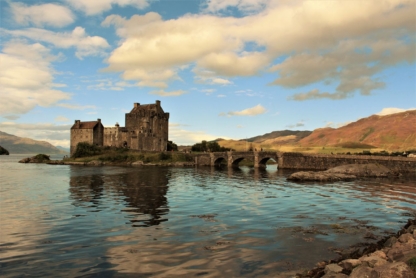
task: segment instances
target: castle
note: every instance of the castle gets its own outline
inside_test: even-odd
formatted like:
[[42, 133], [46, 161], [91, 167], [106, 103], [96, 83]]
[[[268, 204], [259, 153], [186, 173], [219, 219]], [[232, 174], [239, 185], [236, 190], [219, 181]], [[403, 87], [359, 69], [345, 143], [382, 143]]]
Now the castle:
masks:
[[165, 113], [162, 108], [160, 100], [156, 100], [155, 104], [150, 104], [140, 105], [140, 103], [134, 103], [134, 106], [130, 113], [125, 113], [125, 127], [121, 127], [117, 124], [113, 127], [104, 127], [99, 119], [95, 121], [82, 122], [76, 119], [74, 124], [71, 128], [70, 143], [70, 154], [72, 156], [76, 149], [78, 143], [85, 142], [99, 146], [109, 146], [130, 148], [135, 150], [150, 151], [166, 151], [168, 142], [168, 131], [169, 113]]

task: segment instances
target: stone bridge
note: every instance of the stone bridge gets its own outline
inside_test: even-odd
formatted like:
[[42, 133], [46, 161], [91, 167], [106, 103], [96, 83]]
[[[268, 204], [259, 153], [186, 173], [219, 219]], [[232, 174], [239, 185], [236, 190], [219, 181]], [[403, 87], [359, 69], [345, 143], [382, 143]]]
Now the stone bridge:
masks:
[[195, 165], [212, 166], [219, 166], [224, 163], [226, 163], [228, 167], [232, 167], [236, 168], [240, 162], [244, 159], [254, 162], [254, 168], [265, 168], [268, 160], [272, 159], [278, 163], [280, 156], [278, 152], [254, 151], [244, 152], [240, 152], [230, 151], [228, 152], [215, 152], [197, 155], [195, 158]]
[[416, 174], [416, 158], [406, 157], [377, 156], [365, 155], [337, 155], [315, 154], [306, 154], [290, 152], [273, 152], [263, 151], [239, 152], [232, 151], [228, 152], [218, 152], [199, 154], [195, 156], [195, 165], [204, 166], [218, 166], [225, 162], [228, 167], [232, 167], [236, 168], [240, 162], [244, 159], [254, 162], [254, 168], [265, 168], [268, 160], [272, 159], [276, 161], [279, 169], [310, 170], [326, 170], [333, 167], [349, 164], [361, 164], [374, 163], [382, 165], [393, 171], [400, 173], [411, 173]]

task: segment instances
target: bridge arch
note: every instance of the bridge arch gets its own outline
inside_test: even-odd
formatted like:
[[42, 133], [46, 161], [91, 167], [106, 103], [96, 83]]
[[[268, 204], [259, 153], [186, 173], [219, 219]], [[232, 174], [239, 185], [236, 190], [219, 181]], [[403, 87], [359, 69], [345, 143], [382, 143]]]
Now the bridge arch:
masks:
[[277, 158], [273, 157], [264, 157], [260, 159], [259, 158], [258, 167], [261, 168], [266, 168], [267, 164], [267, 163], [269, 160], [273, 160], [277, 165]]
[[235, 159], [233, 159], [232, 164], [231, 164], [233, 168], [237, 168], [239, 167], [239, 163], [246, 158], [244, 157], [239, 157]]
[[223, 163], [227, 164], [227, 159], [221, 156], [216, 158], [215, 158], [214, 162], [214, 166], [218, 167], [222, 167], [220, 166], [225, 164]]

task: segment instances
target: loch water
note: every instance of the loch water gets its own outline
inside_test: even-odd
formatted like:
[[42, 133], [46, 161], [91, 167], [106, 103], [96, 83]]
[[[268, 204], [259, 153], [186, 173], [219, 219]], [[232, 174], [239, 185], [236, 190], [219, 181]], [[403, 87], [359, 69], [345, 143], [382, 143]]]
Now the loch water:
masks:
[[24, 155], [0, 156], [0, 276], [5, 277], [267, 277], [292, 277], [294, 273], [313, 266], [319, 261], [337, 258], [339, 251], [357, 243], [375, 242], [384, 235], [395, 232], [416, 213], [416, 179], [414, 175], [406, 175], [396, 179], [371, 179], [343, 182], [319, 183], [315, 182], [297, 183], [285, 180], [292, 171], [277, 170], [275, 165], [269, 165], [265, 171], [246, 167], [235, 169], [152, 167], [78, 166], [17, 163]]

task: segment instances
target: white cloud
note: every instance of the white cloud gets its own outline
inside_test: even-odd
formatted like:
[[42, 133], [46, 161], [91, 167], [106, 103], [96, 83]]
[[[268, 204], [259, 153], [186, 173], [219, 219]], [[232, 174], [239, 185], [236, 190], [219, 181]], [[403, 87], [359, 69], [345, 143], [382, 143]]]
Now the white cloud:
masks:
[[27, 45], [29, 44], [9, 42], [5, 45], [0, 56], [1, 65], [0, 70], [0, 86], [2, 89], [2, 100], [0, 103], [0, 115], [7, 117], [10, 119], [15, 118], [19, 115], [27, 113], [36, 106], [48, 107], [55, 105], [60, 101], [70, 99], [70, 94], [59, 90], [54, 89], [53, 77], [54, 71], [51, 64], [57, 57], [50, 54], [49, 49], [38, 43]]
[[30, 138], [35, 140], [46, 141], [54, 145], [59, 145], [65, 147], [69, 147], [70, 143], [69, 137], [70, 135], [70, 129], [72, 125], [67, 124], [63, 125], [57, 125], [49, 123], [43, 123], [29, 124], [25, 123], [5, 122], [0, 122], [0, 130], [7, 133], [26, 138]]
[[51, 3], [36, 5], [29, 6], [19, 2], [10, 3], [10, 8], [13, 15], [15, 21], [20, 24], [25, 25], [32, 24], [36, 26], [42, 26], [63, 27], [68, 25], [74, 22], [75, 18], [74, 14], [72, 13], [70, 9], [64, 6]]
[[[168, 69], [173, 72], [172, 76], [179, 76], [184, 67], [191, 66], [197, 83], [220, 85], [231, 85], [230, 77], [259, 75], [268, 70], [276, 73], [276, 79], [269, 84], [294, 88], [321, 82], [330, 82], [338, 84], [334, 92], [311, 92], [292, 96], [293, 100], [305, 100], [311, 98], [327, 98], [335, 100], [352, 96], [358, 92], [363, 95], [371, 95], [372, 91], [384, 88], [384, 81], [375, 77], [383, 70], [401, 63], [414, 63], [416, 59], [414, 48], [416, 20], [414, 14], [416, 3], [412, 0], [394, 0], [364, 1], [357, 10], [357, 3], [353, 1], [297, 1], [211, 0], [206, 2], [206, 11], [217, 12], [225, 12], [230, 8], [236, 8], [243, 12], [249, 11], [249, 15], [240, 18], [216, 16], [211, 14], [193, 15], [188, 14], [177, 19], [163, 20], [161, 16], [155, 13], [149, 13], [142, 16], [136, 15], [128, 19], [115, 15], [108, 16], [103, 22], [103, 26], [114, 25], [121, 39], [119, 45], [111, 54], [107, 61], [109, 71], [122, 72], [128, 76], [131, 70], [145, 71], [159, 71]], [[166, 86], [173, 78], [153, 76], [149, 81], [140, 74], [134, 77], [144, 86]]]
[[378, 113], [376, 113], [376, 115], [383, 116], [392, 114], [399, 113], [412, 110], [416, 110], [416, 108], [403, 109], [399, 108], [384, 108]]
[[93, 15], [102, 13], [111, 9], [113, 5], [118, 5], [121, 7], [130, 6], [134, 7], [138, 9], [142, 9], [147, 8], [149, 4], [147, 0], [65, 0], [73, 7], [84, 12], [88, 15]]
[[69, 119], [63, 116], [58, 116], [55, 118], [55, 122], [66, 122], [71, 121]]
[[255, 52], [249, 53], [246, 52], [240, 55], [233, 52], [211, 53], [202, 58], [198, 62], [198, 66], [212, 71], [219, 75], [224, 76], [252, 76], [256, 74], [261, 70], [265, 68], [270, 62], [270, 58], [264, 53]]
[[3, 130], [8, 129], [8, 130], [12, 129], [17, 130], [28, 130], [32, 131], [36, 130], [59, 131], [69, 131], [72, 125], [67, 125], [69, 124], [63, 125], [57, 125], [50, 123], [43, 123], [29, 124], [25, 123], [5, 122], [0, 122], [0, 129]]
[[266, 110], [262, 105], [258, 104], [256, 106], [239, 111], [231, 111], [227, 113], [221, 113], [220, 116], [254, 116], [258, 115], [263, 114], [267, 111]]
[[163, 90], [157, 90], [159, 91], [154, 91], [150, 92], [150, 94], [155, 95], [166, 97], [173, 97], [182, 95], [187, 93], [186, 91], [180, 90], [173, 91], [169, 92], [167, 92]]
[[172, 80], [179, 79], [174, 69], [165, 69], [147, 70], [138, 68], [136, 69], [129, 69], [125, 70], [121, 77], [125, 80], [136, 80], [138, 86], [144, 86], [162, 88], [167, 88], [167, 81]]
[[216, 91], [216, 89], [203, 89], [198, 91], [205, 93], [207, 95], [209, 95]]
[[227, 96], [223, 94], [222, 94], [217, 95], [218, 98], [223, 98]]
[[37, 41], [49, 43], [59, 48], [63, 48], [65, 49], [73, 47], [77, 49], [75, 54], [77, 58], [82, 59], [86, 56], [90, 56], [105, 55], [105, 49], [109, 48], [109, 45], [105, 39], [101, 37], [97, 36], [88, 36], [84, 28], [80, 27], [76, 27], [72, 32], [53, 32], [48, 30], [37, 28], [30, 28], [19, 30], [2, 30], [5, 32], [13, 36], [20, 37], [25, 37]]
[[213, 85], [218, 85], [225, 86], [233, 84], [233, 82], [227, 79], [218, 77], [213, 71], [203, 69], [199, 68], [195, 68], [192, 70], [195, 74], [194, 78], [196, 83], [202, 84]]
[[245, 13], [252, 13], [257, 12], [264, 9], [271, 0], [208, 0], [204, 3], [205, 11], [214, 13], [221, 12], [227, 12], [228, 9], [232, 8], [236, 8], [241, 11]]
[[124, 87], [129, 86], [129, 83], [127, 82], [118, 82], [114, 83], [114, 81], [110, 79], [102, 79], [100, 80], [96, 80], [97, 83], [87, 86], [87, 89], [94, 90], [101, 90], [105, 91], [107, 90], [120, 91], [124, 90]]
[[96, 106], [92, 105], [81, 105], [75, 104], [63, 103], [59, 103], [55, 106], [57, 106], [69, 109], [76, 110], [94, 109], [96, 109]]
[[206, 141], [214, 140], [221, 137], [222, 138], [227, 139], [229, 138], [224, 138], [223, 136], [219, 136], [206, 133], [205, 131], [199, 130], [188, 130], [181, 128], [186, 125], [175, 123], [170, 123], [169, 126], [169, 139], [173, 141], [175, 143], [179, 145], [193, 145], [193, 144], [201, 142], [203, 140], [208, 140]]
[[288, 125], [285, 127], [291, 128], [304, 127], [305, 125], [303, 121], [299, 121], [301, 122], [297, 122], [296, 124]]

